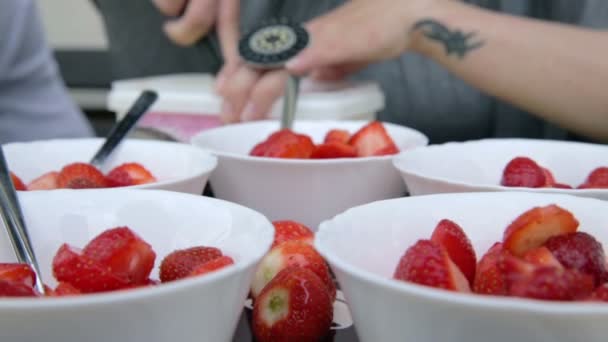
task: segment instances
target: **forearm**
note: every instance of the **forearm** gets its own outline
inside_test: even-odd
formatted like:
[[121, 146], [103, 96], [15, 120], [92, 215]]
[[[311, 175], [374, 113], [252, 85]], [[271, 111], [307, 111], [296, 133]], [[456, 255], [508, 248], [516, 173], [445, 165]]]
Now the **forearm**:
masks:
[[[454, 1], [446, 1], [431, 9], [423, 16], [411, 20], [409, 28], [412, 32], [412, 49], [433, 59], [467, 82], [485, 92], [531, 112], [562, 127], [601, 141], [608, 141], [608, 32], [596, 31], [495, 13]], [[465, 38], [454, 34], [457, 30], [469, 37]]]

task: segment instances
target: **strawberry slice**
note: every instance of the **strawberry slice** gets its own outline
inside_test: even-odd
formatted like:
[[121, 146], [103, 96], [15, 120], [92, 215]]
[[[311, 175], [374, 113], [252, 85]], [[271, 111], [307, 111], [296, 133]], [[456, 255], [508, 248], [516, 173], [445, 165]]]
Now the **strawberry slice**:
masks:
[[478, 294], [495, 295], [500, 296], [507, 295], [507, 285], [505, 275], [503, 271], [498, 264], [499, 260], [506, 254], [501, 243], [495, 243], [482, 257], [478, 263], [473, 286], [473, 291]]
[[287, 129], [283, 129], [270, 135], [267, 139], [254, 147], [250, 153], [250, 155], [255, 156], [277, 158], [309, 159], [315, 148], [313, 141], [309, 136], [301, 134], [297, 134], [292, 131]]
[[81, 291], [69, 283], [65, 282], [60, 282], [52, 292], [47, 295], [57, 297], [69, 296], [80, 295]]
[[592, 171], [588, 176], [585, 182], [578, 187], [581, 189], [589, 189], [594, 188], [603, 189], [608, 188], [608, 167], [599, 167]]
[[0, 279], [3, 280], [21, 283], [27, 286], [32, 287], [36, 284], [36, 278], [34, 272], [29, 265], [25, 264], [17, 263], [0, 263]]
[[218, 249], [213, 247], [198, 246], [186, 249], [178, 250], [171, 253], [164, 258], [160, 266], [160, 279], [163, 283], [188, 277], [196, 268], [209, 261], [218, 258], [222, 256], [222, 252]]
[[556, 205], [550, 205], [543, 207], [536, 207], [524, 213], [517, 218], [509, 225], [505, 231], [503, 240], [504, 248], [515, 256], [521, 257], [530, 250], [541, 246], [549, 239], [554, 236], [571, 233], [577, 230], [579, 223], [573, 215], [568, 211]]
[[28, 190], [50, 190], [59, 188], [57, 179], [58, 181], [59, 172], [54, 171], [52, 172], [48, 172], [37, 178], [28, 184]]
[[310, 157], [312, 159], [321, 159], [344, 158], [353, 158], [357, 156], [356, 148], [352, 146], [345, 143], [334, 142], [330, 142], [317, 145]]
[[372, 156], [380, 156], [393, 155], [399, 153], [399, 149], [394, 145], [390, 145], [375, 152]]
[[409, 248], [401, 258], [394, 274], [394, 278], [398, 280], [407, 281], [426, 286], [453, 291], [462, 292], [471, 292], [468, 281], [457, 266], [453, 263], [444, 247], [437, 243], [429, 240], [419, 240], [416, 244]]
[[304, 241], [311, 244], [314, 237], [312, 230], [308, 227], [300, 223], [294, 221], [286, 220], [281, 221], [276, 221], [272, 222], [275, 230], [275, 234], [273, 243], [271, 249], [284, 242], [297, 240]]
[[57, 184], [59, 188], [70, 188], [74, 189], [95, 188], [102, 188], [107, 187], [107, 182], [105, 177], [97, 168], [90, 164], [86, 163], [73, 163], [65, 166], [59, 173], [57, 180]]
[[567, 184], [559, 183], [555, 183], [551, 186], [554, 188], [565, 189], [573, 189], [573, 187]]
[[27, 189], [26, 185], [24, 183], [17, 175], [12, 172], [10, 172], [10, 176], [15, 190], [20, 191], [26, 191]]
[[324, 139], [324, 143], [329, 143], [334, 142], [339, 143], [348, 144], [349, 141], [351, 137], [350, 133], [346, 130], [338, 129], [331, 129], [326, 135]]
[[606, 265], [606, 260], [602, 244], [597, 241], [593, 236], [583, 232], [576, 232], [568, 234], [553, 237], [545, 243], [546, 247], [564, 267], [577, 270], [583, 273], [591, 275], [594, 279], [595, 285], [598, 286], [608, 280], [608, 271]]
[[191, 272], [190, 276], [198, 276], [210, 273], [223, 268], [230, 265], [233, 265], [234, 263], [233, 259], [228, 256], [221, 256], [221, 257], [208, 261], [197, 267]]
[[4, 279], [0, 279], [0, 297], [36, 297], [37, 294], [33, 288], [21, 282], [16, 282]]
[[597, 301], [608, 302], [608, 283], [606, 283], [602, 285], [598, 287], [597, 287], [588, 299], [589, 300], [593, 301]]
[[459, 268], [468, 280], [470, 285], [474, 283], [476, 267], [477, 262], [475, 252], [470, 241], [460, 226], [456, 223], [445, 218], [438, 223], [431, 237], [431, 241], [439, 244], [445, 248], [450, 258]]
[[577, 300], [589, 297], [594, 290], [593, 279], [591, 276], [571, 269], [563, 269], [552, 267], [541, 267], [534, 269], [530, 275], [518, 278], [511, 283], [510, 292], [511, 296], [544, 300], [567, 301]]
[[83, 293], [91, 293], [111, 291], [127, 287], [129, 284], [127, 280], [112, 273], [111, 269], [107, 266], [105, 266], [95, 260], [81, 254], [81, 251], [64, 243], [59, 249], [53, 260], [52, 266], [55, 278], [60, 282], [67, 282]]
[[366, 157], [375, 155], [378, 153], [386, 153], [387, 149], [398, 150], [395, 143], [389, 135], [382, 123], [378, 121], [373, 121], [363, 127], [353, 135], [349, 141], [349, 144], [355, 147], [357, 151], [357, 155], [361, 157]]
[[551, 171], [548, 169], [544, 167], [541, 167], [542, 170], [545, 176], [545, 187], [553, 187], [556, 183], [555, 179]]
[[524, 254], [523, 259], [524, 260], [537, 266], [553, 267], [558, 268], [563, 268], [562, 264], [558, 261], [550, 250], [547, 247], [543, 246], [538, 248], [530, 250]]
[[109, 172], [106, 178], [109, 187], [117, 187], [138, 185], [156, 182], [157, 180], [152, 173], [139, 163], [125, 163], [116, 167]]
[[151, 246], [142, 239], [127, 227], [117, 227], [103, 232], [88, 243], [83, 250], [83, 255], [108, 267], [116, 275], [124, 279], [127, 279], [130, 284], [142, 284], [147, 281], [155, 262], [156, 255]]
[[501, 181], [501, 185], [511, 187], [526, 187], [535, 188], [544, 187], [547, 183], [546, 174], [544, 169], [531, 159], [526, 157], [516, 157], [507, 164], [503, 171], [503, 176]]

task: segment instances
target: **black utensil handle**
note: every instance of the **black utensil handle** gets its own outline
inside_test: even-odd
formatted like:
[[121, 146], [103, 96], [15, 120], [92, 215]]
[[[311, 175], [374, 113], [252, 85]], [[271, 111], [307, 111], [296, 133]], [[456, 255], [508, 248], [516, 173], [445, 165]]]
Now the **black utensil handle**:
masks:
[[142, 92], [142, 93], [124, 117], [113, 127], [106, 140], [100, 149], [91, 160], [91, 164], [98, 166], [102, 164], [106, 160], [116, 147], [120, 144], [123, 139], [131, 130], [139, 120], [157, 100], [158, 95], [155, 91], [147, 90]]

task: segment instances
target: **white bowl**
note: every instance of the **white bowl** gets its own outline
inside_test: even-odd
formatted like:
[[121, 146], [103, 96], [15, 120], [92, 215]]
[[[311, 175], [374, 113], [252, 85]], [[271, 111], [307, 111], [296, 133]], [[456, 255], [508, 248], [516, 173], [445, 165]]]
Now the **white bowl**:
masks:
[[[158, 182], [128, 187], [129, 188], [156, 189], [196, 194], [201, 195], [210, 175], [217, 164], [217, 158], [187, 144], [149, 140], [127, 139], [121, 144], [104, 165], [102, 172], [108, 172], [114, 167], [126, 162], [138, 162], [148, 169], [158, 180]], [[9, 168], [23, 180], [26, 184], [45, 173], [52, 171], [58, 171], [67, 164], [75, 162], [89, 162], [104, 140], [99, 138], [89, 139], [68, 139], [46, 140], [22, 143], [10, 143], [3, 146]]]
[[439, 193], [492, 191], [527, 191], [574, 195], [608, 200], [608, 189], [574, 189], [505, 187], [500, 185], [503, 169], [510, 160], [518, 156], [528, 156], [552, 172], [557, 182], [568, 184], [575, 187], [583, 183], [590, 172], [597, 167], [608, 166], [608, 146], [604, 145], [572, 142], [528, 139], [487, 139], [460, 143], [448, 143], [420, 148], [398, 155], [394, 160], [394, 164], [401, 173], [411, 195], [419, 195]]
[[[218, 166], [209, 179], [216, 197], [245, 205], [267, 215], [271, 220], [290, 219], [300, 221], [315, 230], [321, 221], [332, 217], [350, 207], [378, 200], [403, 196], [406, 190], [400, 176], [391, 163], [391, 156], [359, 158], [306, 160], [253, 157], [248, 155], [251, 149], [279, 128], [277, 121], [262, 121], [250, 123], [232, 125], [203, 132], [193, 138], [193, 144], [205, 149], [218, 156]], [[309, 134], [315, 143], [321, 142], [326, 133], [333, 128], [346, 129], [353, 133], [368, 122], [362, 121], [303, 121], [296, 121], [294, 128], [295, 132]], [[428, 139], [420, 133], [405, 127], [386, 123], [385, 127], [399, 148], [405, 150], [426, 144]]]
[[[152, 278], [158, 280], [158, 267], [164, 256], [176, 249], [202, 245], [218, 247], [235, 261], [235, 265], [208, 275], [140, 289], [62, 298], [46, 298], [0, 299], [0, 341], [93, 342], [120, 341], [138, 342], [195, 341], [229, 341], [232, 337], [249, 289], [255, 267], [272, 243], [275, 229], [264, 216], [247, 208], [216, 199], [167, 191], [148, 190], [116, 189], [115, 191], [93, 190], [63, 190], [19, 193], [29, 230], [45, 282], [54, 287], [51, 265], [52, 258], [63, 242], [82, 248], [87, 242], [105, 229], [126, 225], [151, 244], [157, 256]], [[15, 260], [7, 236], [0, 234], [0, 260], [11, 263]]]
[[362, 341], [410, 341], [423, 342], [446, 341], [478, 342], [487, 341], [502, 342], [523, 341], [570, 342], [574, 341], [603, 342], [608, 334], [608, 304], [546, 302], [531, 300], [456, 293], [394, 280], [392, 276], [397, 263], [407, 248], [420, 239], [428, 239], [439, 220], [445, 218], [454, 220], [461, 225], [471, 240], [479, 259], [495, 241], [501, 240], [505, 228], [513, 219], [534, 206], [555, 203], [571, 211], [581, 223], [580, 230], [591, 233], [602, 242], [608, 242], [608, 202], [593, 199], [562, 195], [504, 192], [430, 195], [383, 201], [351, 209], [329, 221], [322, 223], [314, 245], [330, 264], [349, 303], [356, 329]]

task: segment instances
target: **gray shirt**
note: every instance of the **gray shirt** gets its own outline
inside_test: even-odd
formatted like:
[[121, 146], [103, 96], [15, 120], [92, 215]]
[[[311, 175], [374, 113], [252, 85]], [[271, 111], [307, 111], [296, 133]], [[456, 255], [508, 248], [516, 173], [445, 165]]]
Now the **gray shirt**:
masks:
[[71, 100], [58, 73], [56, 65], [45, 39], [34, 0], [0, 0], [0, 143], [62, 137], [75, 137], [93, 135], [92, 130], [82, 114]]
[[[405, 54], [400, 58], [371, 66], [353, 77], [359, 79], [371, 79], [380, 83], [387, 96], [387, 107], [377, 115], [382, 120], [406, 125], [417, 129], [428, 135], [433, 143], [492, 137], [520, 137], [566, 139], [579, 138], [532, 115], [483, 93], [450, 74], [446, 69], [430, 60], [415, 54]], [[175, 72], [216, 72], [222, 64], [216, 37], [211, 37], [190, 48], [179, 48], [166, 39], [161, 30], [162, 23], [165, 19], [156, 11], [149, 0], [96, 0], [104, 17], [111, 46], [111, 55], [117, 79]], [[517, 15], [527, 16], [598, 28], [608, 28], [608, 0], [474, 0], [468, 1], [489, 9]], [[302, 22], [341, 4], [342, 0], [289, 1], [285, 0], [242, 0], [242, 26], [244, 30], [258, 22], [267, 18], [279, 16]]]

